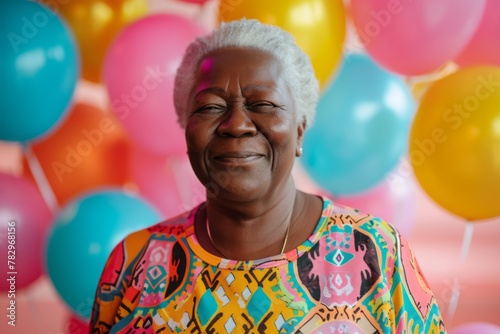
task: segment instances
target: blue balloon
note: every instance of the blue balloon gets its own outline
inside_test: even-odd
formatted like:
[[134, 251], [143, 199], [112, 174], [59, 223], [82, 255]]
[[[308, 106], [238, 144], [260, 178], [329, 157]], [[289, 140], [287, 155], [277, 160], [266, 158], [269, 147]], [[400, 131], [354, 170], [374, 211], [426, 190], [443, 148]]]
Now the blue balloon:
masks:
[[406, 151], [411, 121], [415, 112], [415, 103], [405, 83], [397, 76], [381, 68], [367, 56], [359, 54], [353, 54], [346, 57], [335, 80], [323, 91], [318, 104], [315, 124], [305, 134], [301, 162], [308, 173], [321, 187], [334, 195], [348, 195], [362, 192], [374, 186], [383, 179], [385, 175], [395, 167]]
[[18, 0], [14, 1], [0, 1], [0, 68], [0, 140], [25, 142], [38, 138], [56, 126], [66, 113], [74, 91], [79, 74], [79, 58], [75, 40], [70, 30], [57, 15], [48, 8], [34, 1]]
[[160, 221], [160, 215], [145, 201], [139, 197], [122, 191], [109, 189], [97, 191], [82, 195], [65, 206], [58, 214], [48, 236], [46, 251], [46, 261], [47, 273], [59, 295], [74, 312], [84, 318], [89, 319], [98, 282], [105, 264], [112, 250], [124, 237], [133, 232], [150, 226]]

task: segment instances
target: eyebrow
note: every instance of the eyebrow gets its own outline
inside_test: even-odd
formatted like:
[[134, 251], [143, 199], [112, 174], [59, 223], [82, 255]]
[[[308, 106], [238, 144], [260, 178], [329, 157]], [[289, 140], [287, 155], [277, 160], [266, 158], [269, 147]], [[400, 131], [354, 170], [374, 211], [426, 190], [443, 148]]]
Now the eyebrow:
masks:
[[225, 93], [225, 90], [223, 88], [217, 87], [209, 87], [207, 88], [202, 88], [201, 90], [197, 90], [195, 93], [195, 97], [204, 93], [215, 93], [218, 95]]

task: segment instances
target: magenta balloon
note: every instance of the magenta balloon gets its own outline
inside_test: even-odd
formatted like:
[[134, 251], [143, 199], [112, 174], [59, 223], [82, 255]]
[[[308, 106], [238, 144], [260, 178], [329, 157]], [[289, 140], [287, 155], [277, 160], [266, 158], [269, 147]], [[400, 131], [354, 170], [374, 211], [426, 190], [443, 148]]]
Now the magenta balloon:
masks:
[[487, 0], [485, 12], [477, 29], [474, 35], [463, 51], [455, 58], [455, 62], [461, 66], [480, 65], [500, 65], [500, 1], [496, 0]]
[[395, 226], [398, 230], [405, 238], [409, 237], [415, 218], [415, 212], [416, 200], [415, 195], [416, 191], [414, 181], [408, 177], [402, 178], [402, 177], [392, 182], [387, 179], [383, 181], [376, 186], [362, 193], [354, 195], [335, 197], [335, 202], [354, 208], [358, 209], [362, 212], [370, 214], [385, 220]]
[[470, 323], [462, 325], [453, 330], [452, 330], [450, 334], [500, 334], [500, 327], [496, 325], [488, 323], [480, 322], [473, 322], [475, 323]]
[[133, 180], [138, 187], [141, 195], [158, 209], [164, 218], [168, 218], [183, 213], [206, 199], [205, 189], [198, 180], [193, 172], [186, 154], [164, 158], [152, 155], [140, 150], [134, 150], [131, 157], [130, 168]]
[[465, 47], [472, 37], [480, 22], [486, 5], [486, 0], [421, 0], [415, 1], [401, 0], [351, 0], [351, 7], [352, 17], [358, 35], [370, 56], [381, 65], [394, 72], [407, 75], [418, 75], [432, 72], [458, 55]]
[[52, 215], [35, 185], [27, 179], [0, 173], [0, 262], [2, 266], [2, 271], [0, 275], [0, 291], [11, 291], [11, 283], [15, 284], [15, 292], [29, 285], [43, 274], [45, 236], [52, 219]]
[[103, 70], [103, 77], [111, 103], [112, 109], [129, 133], [134, 141], [143, 148], [155, 154], [165, 156], [171, 154], [186, 153], [184, 134], [178, 124], [173, 102], [173, 84], [176, 71], [186, 47], [196, 36], [204, 34], [205, 30], [189, 19], [171, 14], [157, 14], [139, 20], [125, 28], [113, 42], [106, 55]]

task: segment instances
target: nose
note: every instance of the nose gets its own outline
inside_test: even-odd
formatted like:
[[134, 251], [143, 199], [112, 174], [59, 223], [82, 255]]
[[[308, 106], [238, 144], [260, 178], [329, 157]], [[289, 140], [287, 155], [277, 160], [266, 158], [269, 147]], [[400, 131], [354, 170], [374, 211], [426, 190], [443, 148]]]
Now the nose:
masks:
[[217, 129], [218, 134], [224, 137], [233, 137], [252, 136], [257, 133], [257, 129], [250, 116], [251, 111], [247, 110], [243, 104], [237, 103], [239, 104], [232, 105], [227, 112], [226, 117], [222, 120]]

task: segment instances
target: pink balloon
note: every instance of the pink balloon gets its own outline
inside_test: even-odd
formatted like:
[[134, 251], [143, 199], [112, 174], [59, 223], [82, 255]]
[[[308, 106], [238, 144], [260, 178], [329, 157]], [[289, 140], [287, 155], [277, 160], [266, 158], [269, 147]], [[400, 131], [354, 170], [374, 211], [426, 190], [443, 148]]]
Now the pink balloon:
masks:
[[381, 65], [394, 72], [407, 75], [417, 75], [429, 73], [436, 70], [441, 66], [458, 55], [465, 47], [472, 37], [480, 22], [486, 5], [486, 0], [478, 0], [474, 1], [466, 0], [420, 0], [416, 1], [402, 0], [351, 0], [351, 6], [352, 18], [359, 37], [369, 54]]
[[488, 323], [479, 322], [475, 322], [473, 323], [469, 323], [461, 326], [453, 330], [450, 334], [500, 334], [500, 327], [496, 325]]
[[176, 71], [187, 46], [196, 36], [206, 33], [203, 28], [186, 18], [170, 14], [159, 14], [146, 17], [126, 27], [113, 42], [106, 55], [103, 70], [103, 76], [113, 111], [124, 125], [134, 141], [144, 149], [159, 155], [179, 154], [186, 152], [183, 132], [178, 124], [173, 102], [173, 84]]
[[462, 52], [455, 58], [455, 62], [461, 66], [466, 66], [483, 64], [500, 65], [500, 1], [496, 0], [487, 0], [486, 7], [484, 14], [478, 28], [470, 41]]
[[43, 269], [45, 236], [53, 216], [34, 183], [27, 179], [0, 173], [0, 259], [2, 270], [0, 277], [0, 291], [17, 291], [29, 285], [42, 275]]
[[89, 324], [87, 320], [84, 320], [80, 318], [76, 315], [75, 314], [71, 314], [67, 323], [67, 333], [70, 334], [87, 334], [89, 331]]
[[145, 199], [159, 210], [164, 218], [168, 218], [182, 213], [192, 208], [206, 199], [205, 189], [198, 180], [193, 172], [186, 154], [165, 158], [152, 155], [147, 152], [135, 149], [132, 154], [130, 166], [132, 177], [138, 187], [141, 194]]
[[360, 194], [348, 196], [343, 196], [334, 198], [335, 202], [360, 210], [361, 212], [368, 213], [385, 220], [395, 226], [402, 235], [408, 238], [412, 228], [415, 218], [416, 193], [415, 186], [413, 179], [407, 177], [405, 178], [399, 178], [398, 181], [391, 182], [386, 179], [373, 188]]

